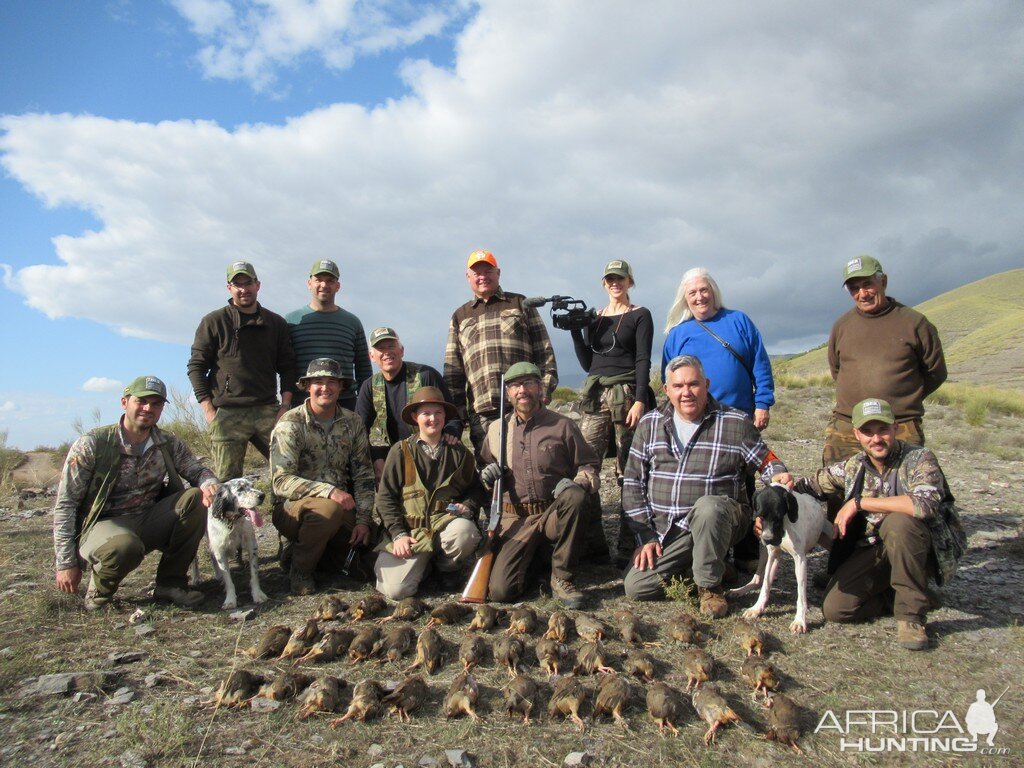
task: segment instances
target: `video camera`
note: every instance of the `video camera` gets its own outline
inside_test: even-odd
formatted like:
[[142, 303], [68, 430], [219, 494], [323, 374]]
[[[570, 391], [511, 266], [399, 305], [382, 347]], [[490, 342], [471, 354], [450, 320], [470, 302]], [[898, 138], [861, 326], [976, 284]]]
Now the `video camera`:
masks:
[[539, 307], [551, 302], [550, 316], [553, 324], [556, 328], [564, 330], [581, 330], [588, 327], [598, 315], [593, 308], [588, 308], [583, 300], [575, 299], [569, 296], [555, 296], [550, 297], [536, 297], [525, 299], [522, 304], [529, 307]]

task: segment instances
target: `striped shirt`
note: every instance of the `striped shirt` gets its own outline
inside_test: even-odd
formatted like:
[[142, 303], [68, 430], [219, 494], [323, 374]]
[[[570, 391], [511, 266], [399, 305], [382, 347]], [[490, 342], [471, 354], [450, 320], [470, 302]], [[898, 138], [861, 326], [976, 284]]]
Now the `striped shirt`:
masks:
[[[355, 315], [340, 307], [334, 312], [319, 312], [307, 306], [289, 313], [286, 317], [296, 358], [296, 370], [299, 377], [304, 376], [311, 361], [323, 357], [332, 359], [341, 364], [343, 372], [353, 365], [356, 380], [353, 386], [342, 393], [338, 403], [344, 401], [346, 408], [353, 409], [359, 385], [372, 374], [366, 337], [361, 322]], [[300, 392], [296, 402], [306, 395]]]
[[767, 484], [774, 475], [788, 470], [768, 447], [748, 417], [741, 411], [728, 407], [709, 397], [708, 405], [696, 431], [682, 448], [676, 438], [671, 404], [645, 414], [637, 426], [625, 471], [622, 495], [622, 502], [630, 527], [642, 543], [664, 540], [675, 525], [684, 531], [688, 529], [688, 514], [698, 499], [706, 495], [728, 496], [748, 508], [744, 479], [748, 472], [758, 472]]

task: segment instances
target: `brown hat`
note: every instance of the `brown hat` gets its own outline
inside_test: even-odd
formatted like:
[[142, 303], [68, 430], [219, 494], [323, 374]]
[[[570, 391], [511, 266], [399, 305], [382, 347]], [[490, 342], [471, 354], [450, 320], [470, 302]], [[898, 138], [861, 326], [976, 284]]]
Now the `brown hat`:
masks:
[[458, 412], [455, 406], [447, 401], [439, 388], [430, 386], [426, 386], [419, 389], [414, 392], [408, 403], [402, 410], [402, 420], [409, 425], [416, 425], [414, 415], [418, 406], [425, 404], [443, 405], [445, 411], [446, 421], [458, 418]]

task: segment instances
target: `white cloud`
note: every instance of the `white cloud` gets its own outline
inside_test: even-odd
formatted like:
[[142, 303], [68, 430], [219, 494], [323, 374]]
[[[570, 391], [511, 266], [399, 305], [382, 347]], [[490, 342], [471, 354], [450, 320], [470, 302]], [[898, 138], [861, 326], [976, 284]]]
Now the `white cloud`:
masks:
[[124, 388], [124, 384], [118, 380], [105, 377], [91, 377], [82, 384], [82, 390], [86, 392], [114, 392], [121, 393]]
[[12, 401], [8, 400], [3, 402], [0, 406], [0, 413], [13, 413], [16, 409], [16, 404]]
[[449, 22], [463, 11], [460, 3], [449, 0], [438, 2], [388, 2], [382, 0], [258, 0], [251, 2], [220, 0], [172, 0], [172, 4], [190, 24], [194, 33], [207, 44], [197, 53], [200, 64], [208, 78], [246, 79], [256, 91], [261, 91], [274, 85], [277, 71], [308, 55], [318, 56], [327, 67], [338, 70], [349, 68], [357, 54], [369, 55], [418, 43], [428, 37], [438, 35]]
[[[960, 283], [1023, 263], [1024, 223], [1012, 214], [1022, 198], [1024, 25], [1014, 3], [850, 4], [693, 5], [670, 2], [631, 5], [609, 2], [486, 2], [458, 39], [454, 71], [411, 61], [402, 70], [411, 94], [373, 109], [339, 103], [295, 117], [283, 125], [249, 125], [230, 130], [202, 120], [143, 124], [86, 116], [29, 114], [2, 118], [0, 146], [6, 171], [47, 204], [87, 208], [103, 225], [100, 231], [54, 237], [59, 265], [34, 265], [15, 271], [7, 282], [48, 317], [76, 316], [107, 324], [126, 334], [188, 344], [201, 314], [223, 302], [223, 265], [240, 257], [256, 262], [263, 284], [261, 301], [282, 312], [305, 303], [304, 273], [312, 259], [332, 255], [342, 265], [343, 303], [371, 326], [385, 323], [399, 329], [412, 359], [439, 360], [449, 312], [469, 295], [462, 276], [465, 255], [478, 246], [492, 249], [502, 263], [504, 287], [530, 294], [570, 293], [600, 301], [599, 271], [611, 257], [631, 260], [639, 282], [634, 297], [663, 318], [680, 275], [690, 266], [707, 265], [725, 291], [728, 304], [751, 313], [775, 350], [824, 334], [849, 301], [839, 286], [840, 267], [850, 255], [873, 252], [888, 269], [892, 294], [914, 303]], [[195, 3], [190, 15], [207, 30], [238, 22], [221, 4]], [[319, 33], [281, 21], [278, 51], [316, 43]], [[555, 332], [564, 367], [575, 370], [566, 333]], [[286, 3], [264, 7], [285, 18]]]

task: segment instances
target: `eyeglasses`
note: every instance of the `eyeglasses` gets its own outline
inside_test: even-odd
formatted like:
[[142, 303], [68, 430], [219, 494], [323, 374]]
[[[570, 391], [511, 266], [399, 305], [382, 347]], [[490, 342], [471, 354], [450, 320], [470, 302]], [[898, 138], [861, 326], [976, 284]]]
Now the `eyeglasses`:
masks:
[[526, 379], [507, 383], [506, 384], [506, 388], [510, 391], [515, 391], [532, 387], [540, 383], [535, 379]]

